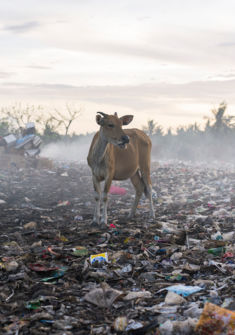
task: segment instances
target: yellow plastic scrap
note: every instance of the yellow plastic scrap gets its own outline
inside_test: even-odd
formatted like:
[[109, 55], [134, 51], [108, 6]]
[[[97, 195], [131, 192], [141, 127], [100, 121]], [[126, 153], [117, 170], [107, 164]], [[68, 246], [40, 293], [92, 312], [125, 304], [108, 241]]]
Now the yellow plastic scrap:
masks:
[[0, 270], [3, 269], [5, 269], [5, 267], [4, 263], [0, 262]]
[[204, 307], [203, 311], [198, 322], [196, 326], [196, 330], [198, 334], [203, 335], [218, 335], [222, 334], [227, 335], [235, 335], [235, 312], [218, 306], [211, 303], [207, 302]]
[[59, 237], [60, 241], [64, 242], [68, 242], [69, 240], [64, 236], [62, 235]]
[[129, 243], [129, 242], [131, 239], [131, 237], [126, 237], [124, 241], [125, 244]]

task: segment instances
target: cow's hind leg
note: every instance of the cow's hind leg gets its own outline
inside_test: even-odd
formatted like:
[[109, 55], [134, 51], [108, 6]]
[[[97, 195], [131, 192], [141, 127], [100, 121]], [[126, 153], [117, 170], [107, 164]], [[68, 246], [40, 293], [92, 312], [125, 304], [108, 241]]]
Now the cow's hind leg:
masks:
[[93, 183], [95, 194], [95, 200], [96, 202], [94, 214], [92, 223], [95, 224], [99, 224], [100, 218], [100, 206], [101, 190], [100, 183], [94, 175], [93, 176]]
[[144, 190], [145, 196], [149, 199], [150, 205], [150, 216], [151, 218], [155, 218], [155, 214], [153, 205], [152, 194], [152, 185], [150, 175], [150, 161], [151, 151], [151, 147], [152, 146], [148, 147], [149, 152], [147, 152], [146, 159], [142, 159], [140, 163], [140, 166], [141, 178], [144, 184]]
[[145, 196], [149, 199], [150, 205], [150, 216], [151, 218], [155, 218], [155, 214], [153, 205], [152, 194], [152, 186], [150, 176], [150, 171], [148, 170], [144, 170], [146, 171], [141, 171], [142, 176], [141, 180], [142, 178], [144, 185], [144, 190]]
[[139, 201], [144, 190], [144, 184], [139, 174], [139, 171], [137, 171], [134, 176], [131, 177], [131, 181], [135, 189], [136, 195], [135, 193], [135, 198], [132, 206], [131, 211], [128, 217], [131, 218], [135, 215], [136, 209], [138, 205]]

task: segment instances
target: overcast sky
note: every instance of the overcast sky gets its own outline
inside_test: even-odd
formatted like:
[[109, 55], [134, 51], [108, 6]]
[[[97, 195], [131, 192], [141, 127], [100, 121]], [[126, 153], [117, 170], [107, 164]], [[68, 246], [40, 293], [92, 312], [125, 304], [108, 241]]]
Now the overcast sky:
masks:
[[96, 111], [102, 111], [107, 113], [134, 114], [133, 126], [140, 127], [150, 119], [154, 119], [165, 128], [197, 122], [204, 123], [203, 116], [210, 116], [210, 110], [224, 100], [228, 103], [228, 114], [235, 115], [235, 0], [117, 0], [0, 0], [0, 106], [7, 105], [16, 102], [42, 104], [47, 109], [55, 107], [63, 109], [66, 103], [82, 109], [82, 113], [75, 127], [78, 132], [92, 131], [96, 129], [95, 116]]

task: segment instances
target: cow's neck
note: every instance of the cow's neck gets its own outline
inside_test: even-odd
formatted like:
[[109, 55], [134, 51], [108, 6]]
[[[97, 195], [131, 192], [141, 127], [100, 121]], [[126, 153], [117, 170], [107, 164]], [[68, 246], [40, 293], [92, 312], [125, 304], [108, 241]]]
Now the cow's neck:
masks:
[[99, 133], [98, 139], [95, 145], [93, 153], [93, 157], [96, 162], [100, 163], [103, 159], [107, 150], [108, 144], [108, 142], [105, 136], [104, 136], [102, 128], [101, 129]]

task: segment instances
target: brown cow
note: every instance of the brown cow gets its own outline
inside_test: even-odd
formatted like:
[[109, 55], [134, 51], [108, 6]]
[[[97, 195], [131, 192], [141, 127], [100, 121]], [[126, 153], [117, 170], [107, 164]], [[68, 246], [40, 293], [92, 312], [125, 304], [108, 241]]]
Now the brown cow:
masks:
[[[101, 224], [107, 224], [107, 196], [113, 179], [114, 180], [124, 180], [130, 178], [136, 192], [135, 199], [129, 215], [129, 219], [134, 216], [139, 200], [143, 192], [150, 201], [150, 214], [153, 219], [155, 217], [152, 199], [152, 190], [150, 173], [151, 140], [144, 132], [138, 129], [129, 129], [123, 130], [121, 126], [127, 125], [133, 120], [133, 115], [128, 115], [118, 118], [117, 114], [109, 115], [104, 113], [98, 112], [100, 115], [96, 115], [96, 123], [100, 126], [100, 130], [95, 135], [91, 144], [87, 160], [92, 172], [95, 195], [96, 205], [93, 219], [93, 223], [99, 224], [100, 218], [100, 211], [101, 199], [103, 203], [103, 209], [101, 219]], [[101, 189], [100, 182], [105, 181], [103, 193], [101, 198]]]

